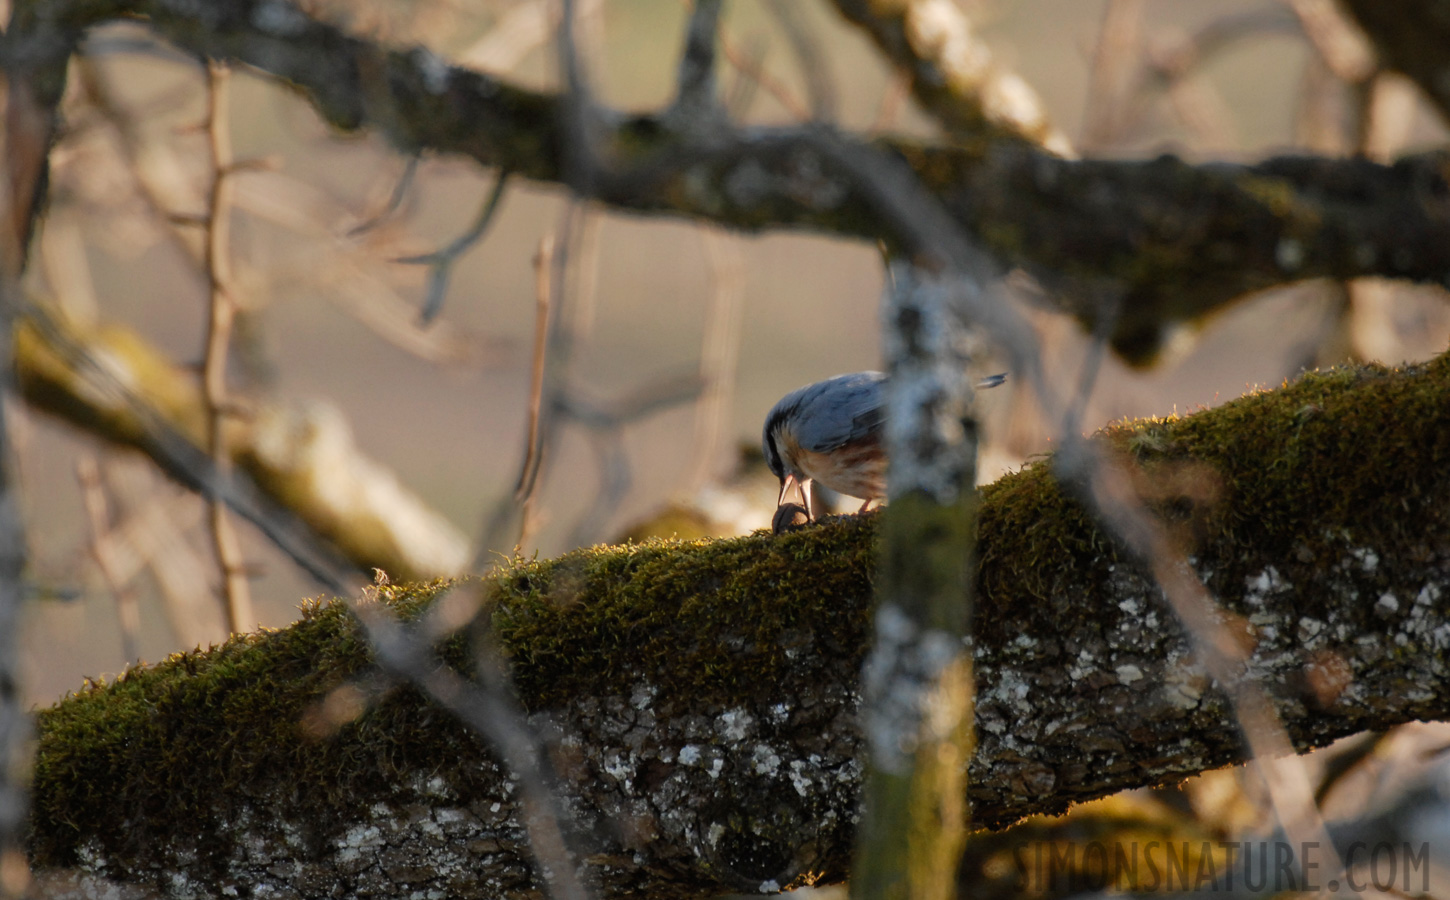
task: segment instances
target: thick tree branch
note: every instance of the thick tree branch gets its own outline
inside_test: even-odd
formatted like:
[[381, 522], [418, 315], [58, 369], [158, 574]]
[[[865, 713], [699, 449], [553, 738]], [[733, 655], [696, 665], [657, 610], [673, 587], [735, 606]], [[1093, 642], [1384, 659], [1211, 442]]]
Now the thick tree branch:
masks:
[[[519, 699], [548, 740], [592, 877], [610, 893], [679, 898], [845, 875], [861, 775], [858, 678], [869, 637], [875, 517], [868, 514], [778, 537], [593, 549], [517, 567], [485, 583], [494, 633], [510, 655]], [[404, 690], [358, 715], [370, 671], [365, 644], [340, 604], [314, 607], [290, 630], [238, 638], [209, 654], [188, 654], [81, 693], [40, 716], [31, 843], [33, 861], [185, 895], [189, 890], [389, 895], [431, 887], [459, 897], [535, 897], [515, 787], [458, 723]], [[1298, 750], [1417, 718], [1450, 718], [1450, 358], [1408, 370], [1338, 369], [1188, 417], [1117, 426], [1097, 440], [1132, 464], [1136, 488], [1191, 556]], [[1044, 461], [983, 490], [974, 645], [978, 743], [968, 793], [974, 824], [990, 827], [1132, 786], [1164, 783], [1245, 758], [1233, 711], [1141, 566], [1114, 549], [1082, 507], [1059, 492]], [[428, 594], [381, 589], [404, 608], [416, 608]]]
[[[1250, 165], [1190, 165], [1170, 156], [1149, 162], [1073, 161], [1053, 157], [1025, 142], [1004, 140], [945, 146], [892, 138], [875, 145], [903, 159], [960, 224], [1005, 264], [1026, 267], [1050, 286], [1067, 288], [1075, 298], [1101, 296], [1104, 285], [1123, 301], [1112, 344], [1129, 359], [1150, 360], [1175, 324], [1197, 320], [1245, 293], [1305, 278], [1380, 276], [1444, 284], [1450, 277], [1450, 202], [1445, 153], [1410, 157], [1389, 168], [1360, 160], [1281, 158]], [[198, 54], [243, 62], [291, 81], [339, 129], [380, 129], [408, 154], [424, 150], [461, 155], [541, 181], [571, 180], [565, 99], [519, 89], [502, 80], [451, 66], [426, 50], [392, 51], [307, 18], [285, 0], [228, 0], [196, 6], [149, 0], [23, 0], [6, 37], [7, 53], [40, 55], [38, 82], [64, 81], [65, 53], [86, 29], [120, 17], [144, 16], [161, 35]], [[885, 224], [879, 205], [856, 177], [819, 150], [823, 133], [844, 146], [863, 147], [859, 139], [810, 127], [677, 131], [669, 116], [607, 114], [592, 149], [601, 165], [589, 167], [587, 192], [619, 209], [706, 218], [737, 229], [800, 228], [893, 241], [914, 252], [912, 236]], [[1070, 310], [1089, 323], [1100, 313], [1088, 300]]]

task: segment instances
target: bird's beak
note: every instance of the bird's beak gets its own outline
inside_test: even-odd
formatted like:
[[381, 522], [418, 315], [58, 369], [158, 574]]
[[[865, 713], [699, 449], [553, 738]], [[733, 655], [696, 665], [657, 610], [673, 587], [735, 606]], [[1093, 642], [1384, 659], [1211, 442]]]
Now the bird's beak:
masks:
[[777, 502], [778, 507], [784, 503], [787, 495], [796, 482], [793, 474], [781, 475], [781, 487]]

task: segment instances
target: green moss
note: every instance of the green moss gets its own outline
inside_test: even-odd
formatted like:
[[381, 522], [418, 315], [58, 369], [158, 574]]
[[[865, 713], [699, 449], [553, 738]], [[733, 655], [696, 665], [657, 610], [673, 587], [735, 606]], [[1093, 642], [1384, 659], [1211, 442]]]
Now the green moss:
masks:
[[[236, 636], [219, 647], [175, 654], [158, 664], [129, 671], [110, 683], [94, 681], [37, 717], [40, 740], [35, 762], [31, 846], [37, 864], [73, 865], [77, 843], [89, 837], [100, 841], [109, 856], [124, 858], [173, 828], [186, 835], [205, 830], [230, 811], [284, 781], [299, 804], [339, 809], [384, 792], [423, 755], [471, 742], [460, 728], [403, 691], [385, 699], [363, 717], [326, 736], [306, 725], [316, 720], [316, 704], [331, 691], [369, 666], [367, 646], [343, 603], [307, 603], [298, 622], [286, 629]], [[406, 616], [417, 613], [444, 584], [438, 582], [390, 591], [387, 601]], [[138, 816], [150, 824], [141, 837], [126, 826]]]
[[874, 516], [840, 519], [825, 527], [777, 537], [764, 533], [742, 538], [691, 542], [654, 541], [645, 544], [580, 550], [555, 559], [516, 566], [491, 584], [495, 628], [513, 659], [516, 686], [527, 706], [545, 706], [578, 692], [622, 691], [643, 678], [664, 685], [677, 697], [737, 697], [777, 682], [798, 633], [811, 631], [811, 640], [859, 652], [870, 594]]

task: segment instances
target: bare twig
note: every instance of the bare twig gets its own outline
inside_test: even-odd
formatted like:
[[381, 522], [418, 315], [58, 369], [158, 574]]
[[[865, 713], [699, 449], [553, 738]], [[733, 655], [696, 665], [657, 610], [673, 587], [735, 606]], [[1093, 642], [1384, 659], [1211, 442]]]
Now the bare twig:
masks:
[[1137, 58], [1141, 35], [1143, 0], [1110, 0], [1105, 9], [1102, 23], [1094, 48], [1088, 86], [1081, 144], [1086, 149], [1098, 149], [1111, 145], [1120, 133], [1119, 120], [1132, 66]]
[[763, 53], [737, 47], [722, 29], [720, 36], [721, 49], [727, 60], [740, 74], [742, 88], [736, 91], [729, 103], [730, 110], [737, 115], [743, 110], [749, 98], [744, 92], [743, 85], [756, 84], [766, 90], [787, 112], [795, 121], [804, 122], [810, 118], [810, 111], [788, 86], [774, 76], [763, 65]]
[[532, 496], [538, 469], [540, 411], [546, 362], [549, 316], [551, 301], [551, 277], [554, 248], [554, 240], [551, 234], [541, 238], [533, 262], [535, 273], [535, 297], [536, 303], [535, 330], [526, 433], [526, 448], [518, 483], [515, 488], [514, 501], [522, 503]]
[[501, 170], [475, 221], [468, 230], [442, 249], [428, 254], [400, 258], [394, 261], [404, 264], [429, 266], [428, 286], [419, 314], [419, 323], [426, 324], [431, 322], [442, 308], [453, 266], [461, 256], [474, 246], [487, 230], [502, 200], [509, 174], [506, 170]]
[[[203, 370], [203, 394], [208, 422], [208, 448], [214, 469], [222, 480], [231, 477], [232, 459], [227, 443], [227, 422], [231, 407], [226, 377], [233, 322], [237, 311], [230, 261], [231, 178], [235, 171], [230, 138], [228, 93], [229, 71], [226, 64], [212, 61], [207, 66], [208, 112], [206, 127], [213, 164], [213, 179], [209, 198], [204, 261], [210, 288], [209, 316]], [[209, 495], [211, 532], [220, 569], [229, 631], [236, 633], [249, 630], [256, 624], [240, 544], [224, 500], [214, 494]]]
[[396, 181], [385, 204], [380, 210], [346, 232], [347, 237], [357, 237], [379, 226], [395, 213], [400, 207], [415, 178], [421, 159], [418, 155], [409, 156], [402, 172]]
[[164, 613], [178, 647], [193, 647], [222, 642], [228, 634], [225, 611], [201, 593], [213, 569], [210, 553], [204, 554], [188, 535], [205, 530], [206, 502], [166, 480], [147, 459], [122, 456], [103, 465], [101, 472], [107, 493], [116, 500], [118, 522], [112, 530], [112, 555], [123, 583], [132, 581], [143, 567], [149, 567], [159, 589]]
[[479, 569], [487, 568], [490, 554], [522, 545], [534, 515], [534, 493], [538, 490], [545, 458], [554, 439], [557, 422], [557, 399], [565, 389], [574, 346], [574, 310], [566, 279], [577, 233], [582, 203], [576, 200], [565, 207], [556, 237], [542, 242], [535, 263], [536, 311], [542, 303], [548, 307], [548, 328], [540, 352], [537, 332], [534, 359], [538, 388], [531, 383], [528, 434], [519, 476], [512, 494], [499, 502], [489, 520], [473, 566]]
[[140, 623], [139, 610], [134, 591], [119, 569], [114, 551], [117, 534], [112, 530], [105, 489], [101, 480], [99, 466], [94, 456], [84, 455], [77, 461], [76, 472], [90, 527], [90, 544], [91, 554], [115, 600], [120, 630], [123, 657], [129, 662], [139, 659], [138, 643]]
[[1184, 88], [1208, 62], [1240, 41], [1272, 34], [1298, 33], [1299, 25], [1285, 8], [1268, 9], [1221, 15], [1187, 38], [1152, 53], [1139, 76], [1139, 82], [1124, 98], [1125, 108], [1115, 117], [1117, 141], [1133, 133], [1147, 115], [1159, 93], [1166, 94], [1185, 123], [1197, 133], [1207, 133], [1219, 141], [1227, 126], [1220, 124], [1227, 117], [1221, 112], [1222, 102], [1210, 99], [1209, 89], [1201, 85]]
[[1371, 78], [1379, 67], [1374, 49], [1358, 26], [1337, 8], [1332, 0], [1284, 0], [1298, 18], [1305, 35], [1333, 74], [1346, 84], [1358, 84]]
[[880, 99], [877, 111], [870, 128], [870, 132], [883, 132], [893, 128], [906, 99], [910, 95], [911, 81], [906, 74], [898, 72], [888, 81]]
[[824, 53], [813, 32], [802, 19], [802, 5], [788, 0], [766, 0], [766, 5], [785, 33], [794, 54], [807, 90], [810, 109], [810, 119], [817, 122], [833, 121], [837, 116], [838, 102]]

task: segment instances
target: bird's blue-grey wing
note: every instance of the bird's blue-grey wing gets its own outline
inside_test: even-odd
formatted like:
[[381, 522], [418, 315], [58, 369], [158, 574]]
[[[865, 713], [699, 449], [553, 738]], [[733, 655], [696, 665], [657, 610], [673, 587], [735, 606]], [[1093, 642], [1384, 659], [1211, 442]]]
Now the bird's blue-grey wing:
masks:
[[849, 444], [879, 440], [885, 414], [884, 375], [878, 372], [863, 372], [840, 376], [810, 386], [802, 391], [794, 430], [797, 439], [803, 448], [812, 452], [827, 452]]

